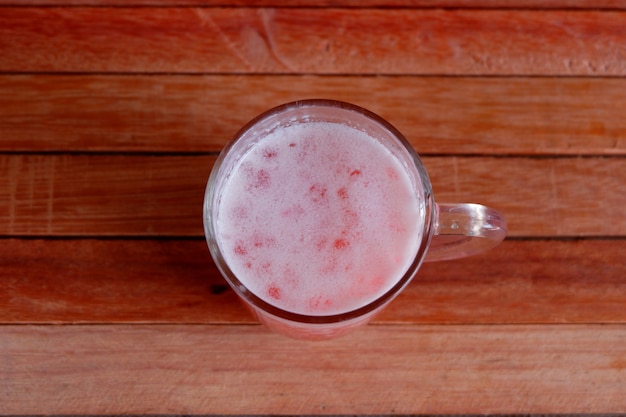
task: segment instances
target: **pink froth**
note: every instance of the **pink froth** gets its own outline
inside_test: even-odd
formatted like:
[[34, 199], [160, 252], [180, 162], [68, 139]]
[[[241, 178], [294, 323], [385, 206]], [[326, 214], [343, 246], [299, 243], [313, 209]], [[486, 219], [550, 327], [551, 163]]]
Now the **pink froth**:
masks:
[[390, 289], [403, 275], [415, 256], [421, 230], [418, 195], [403, 167], [379, 142], [364, 132], [340, 124], [322, 123], [293, 124], [273, 131], [243, 157], [222, 191], [216, 230], [219, 244], [232, 271], [245, 286], [259, 297], [280, 308], [303, 314], [321, 315], [342, 313], [363, 306]]

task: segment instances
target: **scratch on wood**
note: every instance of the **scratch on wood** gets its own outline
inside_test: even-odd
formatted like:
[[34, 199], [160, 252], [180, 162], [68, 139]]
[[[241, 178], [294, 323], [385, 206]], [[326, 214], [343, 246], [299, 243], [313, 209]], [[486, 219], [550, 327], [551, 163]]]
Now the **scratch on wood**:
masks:
[[297, 69], [292, 65], [280, 54], [271, 29], [271, 23], [273, 19], [274, 11], [266, 9], [260, 9], [259, 12], [262, 21], [263, 27], [263, 32], [261, 35], [265, 41], [269, 52], [274, 59], [288, 70], [292, 72], [297, 72]]
[[[570, 50], [571, 56], [575, 56], [584, 57], [584, 53], [580, 51], [584, 51], [588, 48], [586, 44], [585, 34], [581, 33], [565, 22], [557, 20], [551, 20], [551, 26], [565, 33], [570, 39], [574, 40], [577, 50]], [[584, 59], [579, 63], [578, 68], [583, 68], [588, 73], [593, 74], [597, 72], [598, 68], [594, 63], [587, 59]], [[570, 74], [575, 72], [576, 61], [573, 60], [569, 57], [563, 59], [563, 63], [566, 70]]]
[[195, 8], [194, 10], [197, 16], [203, 24], [210, 26], [217, 33], [220, 38], [228, 48], [247, 68], [249, 70], [254, 70], [254, 67], [250, 61], [241, 53], [238, 46], [229, 37], [215, 21], [212, 17], [209, 11], [203, 9]]

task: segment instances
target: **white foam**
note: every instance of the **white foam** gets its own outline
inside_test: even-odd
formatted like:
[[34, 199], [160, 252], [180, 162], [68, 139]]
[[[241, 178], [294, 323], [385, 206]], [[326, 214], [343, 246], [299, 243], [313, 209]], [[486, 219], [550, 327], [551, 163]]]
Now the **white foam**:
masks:
[[401, 278], [413, 260], [421, 237], [422, 224], [417, 193], [405, 169], [387, 149], [366, 133], [341, 124], [312, 122], [289, 126], [275, 131], [264, 138], [243, 157], [221, 191], [221, 198], [216, 225], [218, 243], [229, 266], [241, 282], [260, 298], [281, 308], [302, 314], [323, 315], [349, 311], [369, 303], [388, 290]]

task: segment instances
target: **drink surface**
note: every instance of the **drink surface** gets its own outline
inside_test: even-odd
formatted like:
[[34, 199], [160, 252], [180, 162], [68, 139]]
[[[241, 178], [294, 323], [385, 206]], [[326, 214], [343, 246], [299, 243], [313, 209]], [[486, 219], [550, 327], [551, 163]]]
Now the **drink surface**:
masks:
[[238, 280], [253, 293], [272, 305], [295, 313], [311, 315], [327, 315], [343, 313], [364, 306], [389, 290], [404, 274], [413, 260], [420, 242], [423, 224], [419, 196], [406, 170], [392, 153], [369, 134], [343, 124], [323, 122], [308, 122], [279, 128], [263, 138], [240, 158], [220, 190], [215, 225], [216, 238], [225, 260]]

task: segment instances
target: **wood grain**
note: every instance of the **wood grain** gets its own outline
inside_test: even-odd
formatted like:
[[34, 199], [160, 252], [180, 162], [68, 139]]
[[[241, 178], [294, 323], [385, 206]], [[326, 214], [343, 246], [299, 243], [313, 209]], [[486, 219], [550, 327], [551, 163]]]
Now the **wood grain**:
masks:
[[[611, 10], [626, 9], [626, 3], [622, 0], [289, 0], [289, 7], [351, 7], [358, 8], [375, 7], [458, 8], [522, 8], [545, 9], [607, 9]], [[80, 5], [103, 6], [200, 6], [243, 7], [284, 7], [286, 2], [279, 0], [134, 0], [129, 1], [125, 0], [0, 0], [0, 5], [27, 6], [43, 5], [48, 6], [73, 6]]]
[[588, 78], [478, 78], [421, 77], [260, 76], [140, 76], [33, 75], [0, 77], [0, 150], [31, 152], [45, 151], [184, 152], [218, 152], [233, 134], [252, 118], [273, 106], [299, 99], [316, 97], [333, 98], [358, 104], [378, 113], [398, 127], [421, 154], [580, 155], [626, 155], [626, 120], [622, 103], [626, 102], [626, 79]]
[[204, 188], [215, 157], [138, 156], [56, 155], [6, 155], [0, 157], [0, 177], [8, 178], [8, 182], [0, 182], [1, 192], [0, 212], [5, 234], [46, 235], [68, 234], [89, 235], [202, 235], [202, 208]]
[[[0, 183], [0, 234], [43, 236], [66, 235], [137, 236], [203, 236], [202, 207], [206, 182], [215, 157], [208, 156], [77, 155], [0, 155], [0, 177], [9, 179]], [[622, 191], [626, 180], [626, 169], [622, 158], [504, 158], [482, 157], [427, 157], [424, 163], [432, 179], [435, 198], [441, 202], [479, 202], [502, 211], [508, 220], [509, 236], [626, 236], [626, 223], [623, 208], [626, 204], [626, 194]]]
[[[0, 275], [4, 284], [0, 287], [0, 300], [4, 300], [0, 314], [1, 324], [26, 324], [169, 323], [238, 324], [255, 322], [227, 285], [212, 262], [207, 246], [203, 240], [194, 240], [6, 239], [0, 241]], [[461, 260], [423, 265], [414, 281], [375, 319], [375, 323], [452, 324], [560, 324], [626, 323], [626, 265], [623, 261], [626, 240], [508, 240], [487, 254]]]
[[387, 74], [624, 76], [626, 71], [624, 12], [594, 10], [574, 12], [559, 10], [455, 10], [434, 9], [218, 8], [5, 8], [0, 11], [0, 72], [194, 73]]
[[[275, 0], [0, 0], [0, 415], [255, 415], [454, 414], [545, 415], [623, 413], [626, 408], [626, 251], [626, 141], [626, 0], [295, 0], [288, 4]], [[249, 119], [273, 105], [310, 96], [353, 101], [382, 115], [404, 132], [424, 158], [438, 201], [479, 201], [502, 211], [508, 219], [511, 238], [484, 256], [424, 265], [415, 280], [369, 325], [340, 339], [316, 343], [294, 341], [269, 333], [251, 318], [217, 271], [203, 239], [201, 207], [207, 175], [226, 140]]]
[[620, 412], [626, 408], [623, 382], [626, 377], [626, 325], [518, 326], [436, 326], [390, 325], [370, 326], [338, 340], [311, 344], [291, 340], [267, 333], [258, 326], [229, 326], [179, 325], [141, 326], [98, 325], [94, 326], [3, 326], [0, 330], [0, 414], [271, 414], [278, 410], [286, 414], [445, 414], [474, 413], [486, 414], [603, 413]]

